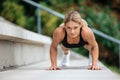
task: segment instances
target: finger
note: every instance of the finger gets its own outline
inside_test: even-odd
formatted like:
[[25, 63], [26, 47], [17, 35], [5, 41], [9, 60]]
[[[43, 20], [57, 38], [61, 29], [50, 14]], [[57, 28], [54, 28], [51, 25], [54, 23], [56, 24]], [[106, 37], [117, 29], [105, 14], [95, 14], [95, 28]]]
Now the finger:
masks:
[[47, 70], [51, 70], [51, 66], [50, 68], [44, 69]]
[[47, 69], [45, 70], [61, 70], [61, 68], [57, 67], [51, 67]]
[[92, 66], [91, 70], [95, 70], [94, 66], [93, 68]]
[[92, 70], [98, 70], [100, 68], [98, 67], [93, 66]]
[[50, 67], [50, 70], [54, 70], [54, 67]]
[[101, 68], [99, 67], [95, 67], [95, 70], [101, 70]]
[[90, 66], [89, 65], [88, 70], [91, 70], [92, 68], [92, 66]]
[[95, 70], [99, 70], [99, 67], [96, 67]]
[[93, 71], [94, 70], [100, 70], [102, 69], [98, 67], [94, 67]]
[[90, 66], [89, 68], [88, 66], [88, 70], [91, 70]]
[[61, 68], [57, 67], [56, 70], [61, 70]]
[[53, 68], [53, 70], [56, 70], [56, 68]]

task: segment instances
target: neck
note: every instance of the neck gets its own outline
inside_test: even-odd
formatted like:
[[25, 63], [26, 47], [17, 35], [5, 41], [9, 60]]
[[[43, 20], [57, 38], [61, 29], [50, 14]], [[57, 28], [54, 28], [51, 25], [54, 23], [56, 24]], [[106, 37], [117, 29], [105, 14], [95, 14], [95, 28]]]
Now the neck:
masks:
[[68, 34], [68, 38], [71, 39], [79, 39], [80, 35], [79, 35], [75, 37], [70, 37]]

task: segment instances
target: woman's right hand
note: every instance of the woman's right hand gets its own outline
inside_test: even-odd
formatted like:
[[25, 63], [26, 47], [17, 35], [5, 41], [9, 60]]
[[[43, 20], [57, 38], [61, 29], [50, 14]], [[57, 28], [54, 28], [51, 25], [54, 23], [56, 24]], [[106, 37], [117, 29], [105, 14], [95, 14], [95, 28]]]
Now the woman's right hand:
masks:
[[60, 70], [62, 69], [56, 66], [52, 66], [47, 69], [48, 70]]

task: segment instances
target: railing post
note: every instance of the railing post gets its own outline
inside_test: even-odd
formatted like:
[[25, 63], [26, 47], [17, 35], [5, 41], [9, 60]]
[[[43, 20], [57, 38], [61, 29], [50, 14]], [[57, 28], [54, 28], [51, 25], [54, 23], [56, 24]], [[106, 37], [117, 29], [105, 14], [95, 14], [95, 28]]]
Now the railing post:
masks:
[[119, 45], [119, 70], [120, 68], [120, 43]]
[[37, 31], [40, 35], [41, 33], [41, 17], [40, 8], [37, 8]]

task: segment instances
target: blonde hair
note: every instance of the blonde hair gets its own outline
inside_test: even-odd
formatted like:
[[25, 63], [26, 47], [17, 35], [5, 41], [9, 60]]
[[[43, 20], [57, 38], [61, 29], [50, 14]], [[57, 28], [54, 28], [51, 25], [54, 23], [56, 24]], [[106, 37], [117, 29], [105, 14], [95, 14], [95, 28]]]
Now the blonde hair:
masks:
[[82, 18], [78, 12], [78, 11], [73, 10], [73, 11], [68, 12], [65, 16], [64, 21], [65, 24], [70, 21], [75, 21], [73, 22], [81, 23], [82, 27], [86, 27], [87, 26], [87, 22], [83, 19]]

